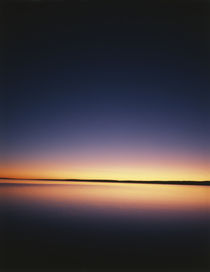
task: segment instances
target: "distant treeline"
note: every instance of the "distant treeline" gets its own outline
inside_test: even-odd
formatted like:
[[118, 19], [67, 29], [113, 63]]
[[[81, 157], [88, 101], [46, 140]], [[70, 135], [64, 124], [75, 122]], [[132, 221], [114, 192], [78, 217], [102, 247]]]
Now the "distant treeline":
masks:
[[38, 179], [32, 178], [34, 179], [20, 178], [0, 178], [0, 180], [4, 179], [9, 180], [30, 180], [49, 181], [67, 181], [86, 182], [97, 182], [116, 183], [124, 183], [147, 184], [158, 184], [185, 185], [210, 185], [210, 181], [164, 181], [156, 180], [158, 181], [152, 180], [154, 181], [135, 180], [114, 180], [108, 179], [110, 180], [102, 179], [41, 179], [43, 178]]

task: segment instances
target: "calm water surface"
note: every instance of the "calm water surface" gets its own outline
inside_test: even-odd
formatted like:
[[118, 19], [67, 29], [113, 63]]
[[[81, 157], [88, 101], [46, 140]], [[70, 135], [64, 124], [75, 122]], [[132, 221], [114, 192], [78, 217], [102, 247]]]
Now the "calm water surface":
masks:
[[210, 186], [169, 185], [100, 183], [96, 182], [73, 182], [9, 181], [0, 180], [0, 223], [1, 254], [3, 258], [0, 267], [4, 269], [89, 269], [114, 269], [172, 270], [208, 271], [209, 267], [210, 247]]

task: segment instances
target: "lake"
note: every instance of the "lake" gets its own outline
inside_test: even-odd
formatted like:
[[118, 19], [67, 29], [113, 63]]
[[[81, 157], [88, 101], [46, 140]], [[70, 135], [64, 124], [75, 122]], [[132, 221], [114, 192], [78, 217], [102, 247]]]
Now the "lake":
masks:
[[34, 269], [43, 270], [48, 269], [59, 270], [114, 270], [119, 269], [128, 270], [155, 271], [159, 270], [166, 271], [183, 271], [187, 270], [194, 271], [205, 271], [209, 270], [210, 248], [210, 186], [188, 185], [132, 184], [122, 183], [82, 182], [29, 181], [19, 180], [12, 181], [0, 180], [0, 244], [1, 255], [0, 270], [11, 269], [30, 270]]

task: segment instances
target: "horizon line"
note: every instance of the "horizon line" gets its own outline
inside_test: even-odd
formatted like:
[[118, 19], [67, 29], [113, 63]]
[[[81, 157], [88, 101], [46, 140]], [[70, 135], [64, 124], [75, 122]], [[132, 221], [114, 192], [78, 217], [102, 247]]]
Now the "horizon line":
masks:
[[78, 181], [84, 182], [104, 182], [123, 183], [141, 183], [166, 184], [184, 184], [182, 183], [189, 184], [196, 184], [210, 185], [210, 180], [201, 180], [203, 181], [197, 180], [128, 180], [108, 179], [91, 179], [65, 178], [27, 178], [7, 177], [0, 177], [0, 180], [5, 180], [3, 179], [10, 180], [28, 180], [52, 181]]

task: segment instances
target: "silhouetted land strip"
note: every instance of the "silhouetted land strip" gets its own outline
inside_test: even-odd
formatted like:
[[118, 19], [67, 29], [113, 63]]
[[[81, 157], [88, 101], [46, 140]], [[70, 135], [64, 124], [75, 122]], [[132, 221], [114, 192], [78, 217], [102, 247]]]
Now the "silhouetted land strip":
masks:
[[9, 180], [25, 180], [50, 181], [67, 181], [86, 182], [95, 182], [114, 183], [126, 183], [145, 184], [157, 184], [176, 185], [199, 185], [208, 186], [210, 185], [210, 181], [158, 181], [160, 180], [154, 181], [156, 180], [151, 181], [147, 181], [139, 180], [140, 181], [134, 180], [115, 180], [107, 179], [109, 180], [103, 179], [35, 179], [17, 178], [0, 178], [0, 180], [4, 179]]

